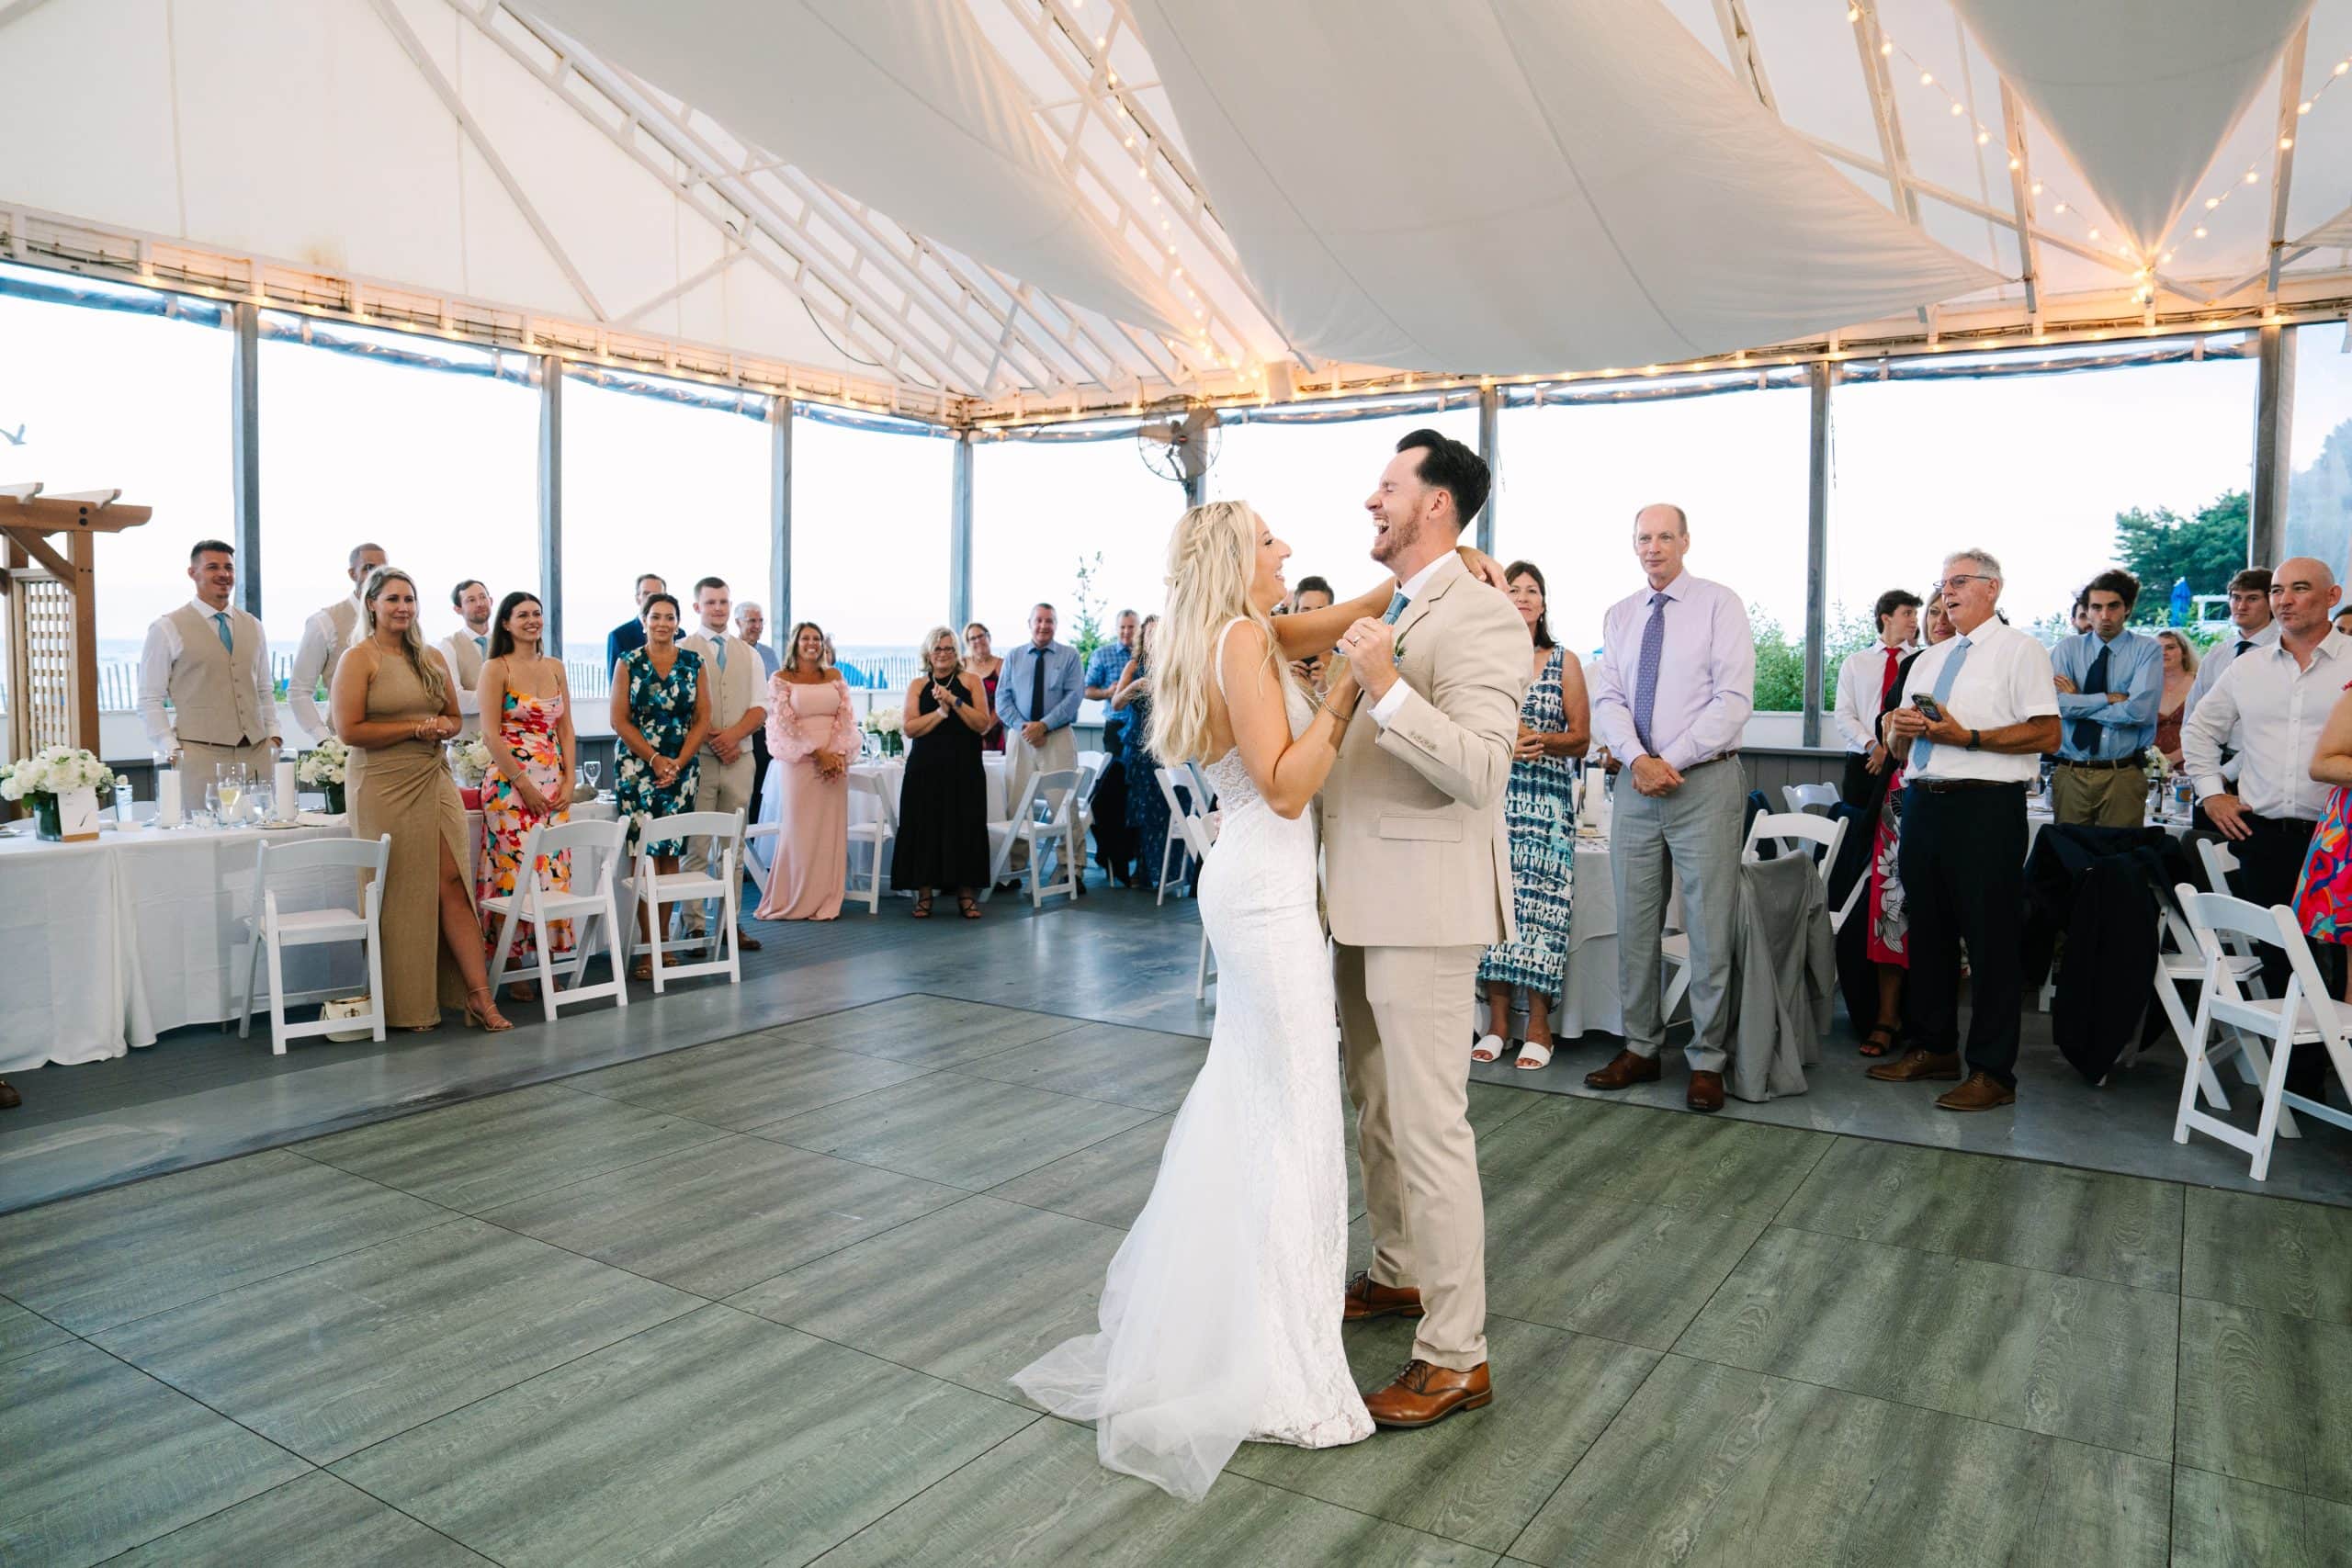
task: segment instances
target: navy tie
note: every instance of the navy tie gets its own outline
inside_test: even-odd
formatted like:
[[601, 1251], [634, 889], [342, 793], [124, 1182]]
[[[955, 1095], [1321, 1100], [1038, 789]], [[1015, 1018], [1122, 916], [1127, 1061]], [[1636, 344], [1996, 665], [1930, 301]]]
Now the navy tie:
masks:
[[[2105, 695], [2109, 690], [2109, 676], [2111, 648], [2101, 646], [2079, 690], [2082, 695]], [[2075, 722], [2072, 738], [2074, 744], [2090, 759], [2097, 759], [2102, 748], [2100, 731], [2102, 727], [2093, 718], [2085, 716]]]

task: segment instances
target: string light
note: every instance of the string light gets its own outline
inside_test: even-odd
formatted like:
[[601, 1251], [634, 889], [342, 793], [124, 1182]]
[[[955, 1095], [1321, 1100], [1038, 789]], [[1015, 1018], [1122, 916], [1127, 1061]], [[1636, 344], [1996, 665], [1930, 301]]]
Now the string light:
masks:
[[[2319, 102], [2339, 80], [2352, 73], [2352, 55], [2347, 55], [2336, 62], [2311, 96], [2299, 102], [2294, 108], [2297, 119], [2311, 114]], [[2262, 183], [2262, 172], [2258, 160], [2246, 167], [2242, 175], [2218, 193], [2204, 198], [2203, 209], [2208, 213], [2216, 211], [2239, 191]], [[2283, 152], [2293, 149], [2297, 139], [2290, 130], [2277, 139], [2277, 150]], [[2210, 231], [2207, 224], [2199, 223], [2191, 231], [2191, 238], [2205, 239]]]

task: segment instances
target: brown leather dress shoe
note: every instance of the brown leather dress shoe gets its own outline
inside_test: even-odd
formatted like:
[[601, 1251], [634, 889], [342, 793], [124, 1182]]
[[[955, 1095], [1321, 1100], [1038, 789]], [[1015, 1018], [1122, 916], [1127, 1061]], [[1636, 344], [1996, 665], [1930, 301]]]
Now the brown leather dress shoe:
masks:
[[1628, 1050], [1621, 1050], [1606, 1066], [1587, 1075], [1584, 1081], [1588, 1088], [1612, 1091], [1638, 1083], [1658, 1081], [1663, 1074], [1657, 1057], [1643, 1057]]
[[1877, 1081], [1902, 1082], [1944, 1079], [1957, 1080], [1962, 1077], [1961, 1058], [1957, 1053], [1939, 1054], [1916, 1047], [1894, 1061], [1882, 1063], [1867, 1069], [1867, 1077]]
[[1342, 1322], [1356, 1322], [1388, 1316], [1419, 1318], [1424, 1314], [1420, 1293], [1417, 1288], [1389, 1285], [1373, 1280], [1367, 1269], [1354, 1274], [1347, 1283]]
[[1720, 1073], [1695, 1070], [1690, 1073], [1686, 1101], [1689, 1108], [1696, 1111], [1712, 1112], [1720, 1111], [1725, 1101], [1723, 1077]]
[[1985, 1072], [1973, 1072], [1959, 1087], [1941, 1094], [1934, 1103], [1939, 1109], [1964, 1112], [1987, 1111], [2014, 1103], [2016, 1097], [2014, 1089], [2004, 1085]]
[[747, 953], [761, 951], [763, 944], [759, 940], [751, 936], [740, 924], [737, 931], [737, 944], [739, 951]]
[[1409, 1362], [1392, 1383], [1364, 1395], [1366, 1409], [1378, 1427], [1398, 1428], [1426, 1427], [1460, 1410], [1476, 1409], [1490, 1404], [1493, 1397], [1487, 1362], [1465, 1371], [1443, 1368], [1417, 1359]]
[[13, 1109], [21, 1105], [21, 1095], [5, 1080], [0, 1080], [0, 1109]]

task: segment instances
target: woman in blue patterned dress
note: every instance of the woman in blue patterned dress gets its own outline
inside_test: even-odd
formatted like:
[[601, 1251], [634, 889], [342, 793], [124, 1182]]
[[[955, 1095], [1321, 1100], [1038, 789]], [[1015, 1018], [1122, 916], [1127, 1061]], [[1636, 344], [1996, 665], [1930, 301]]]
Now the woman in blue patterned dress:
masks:
[[[616, 794], [618, 812], [628, 821], [628, 853], [637, 855], [641, 826], [648, 819], [692, 810], [698, 784], [698, 754], [711, 729], [708, 690], [701, 679], [701, 656], [678, 646], [679, 606], [667, 592], [650, 595], [640, 609], [648, 642], [624, 655], [614, 670], [609, 719], [616, 739]], [[676, 874], [684, 840], [673, 839], [647, 845], [658, 875]], [[651, 941], [650, 903], [639, 906], [645, 938]], [[641, 959], [632, 971], [635, 979], [651, 978], [650, 961]]]
[[1575, 846], [1575, 761], [1586, 753], [1590, 737], [1589, 705], [1579, 660], [1554, 641], [1547, 626], [1545, 579], [1534, 564], [1520, 560], [1505, 571], [1510, 595], [1531, 630], [1533, 679], [1524, 699], [1506, 800], [1514, 897], [1515, 940], [1487, 948], [1478, 972], [1489, 1001], [1488, 1032], [1473, 1045], [1472, 1060], [1493, 1063], [1505, 1048], [1515, 989], [1525, 998], [1528, 1029], [1513, 1065], [1521, 1069], [1542, 1068], [1551, 1060], [1550, 1003], [1562, 988], [1569, 937]]
[[1123, 759], [1129, 785], [1125, 801], [1131, 845], [1139, 879], [1158, 888], [1170, 825], [1170, 813], [1155, 775], [1160, 763], [1148, 746], [1151, 725], [1149, 665], [1159, 616], [1148, 616], [1139, 629], [1135, 652], [1113, 688], [1110, 705], [1125, 716]]

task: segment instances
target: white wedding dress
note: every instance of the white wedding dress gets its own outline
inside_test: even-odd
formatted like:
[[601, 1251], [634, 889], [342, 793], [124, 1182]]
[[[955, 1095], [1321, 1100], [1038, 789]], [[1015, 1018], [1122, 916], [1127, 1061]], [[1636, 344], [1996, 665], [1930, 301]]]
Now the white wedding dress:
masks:
[[[1222, 816], [1219, 836], [1201, 876], [1197, 903], [1218, 961], [1218, 1000], [1207, 1057], [1172, 1125], [1151, 1196], [1109, 1268], [1095, 1334], [1068, 1340], [1014, 1376], [1016, 1385], [1053, 1413], [1097, 1423], [1100, 1461], [1192, 1501], [1201, 1497], [1244, 1439], [1320, 1449], [1363, 1440], [1374, 1431], [1346, 1360], [1341, 1337], [1348, 1213], [1333, 981], [1317, 906], [1316, 837], [1311, 817], [1283, 820], [1261, 799], [1237, 750], [1208, 766]], [[1312, 716], [1304, 696], [1284, 681], [1293, 735]]]

